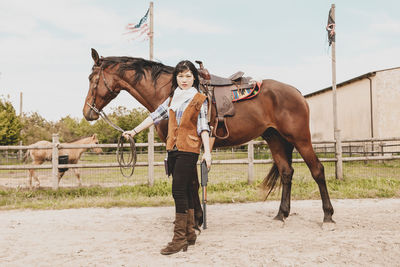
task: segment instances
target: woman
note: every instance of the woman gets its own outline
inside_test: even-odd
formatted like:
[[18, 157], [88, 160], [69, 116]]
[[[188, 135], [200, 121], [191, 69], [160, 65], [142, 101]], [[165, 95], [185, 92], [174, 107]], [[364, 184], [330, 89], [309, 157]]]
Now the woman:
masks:
[[154, 124], [158, 124], [162, 120], [168, 118], [168, 134], [166, 144], [166, 148], [168, 152], [168, 160], [169, 172], [172, 173], [172, 192], [175, 204], [176, 213], [173, 239], [161, 250], [161, 254], [167, 255], [187, 250], [188, 245], [194, 245], [196, 240], [196, 234], [194, 228], [194, 211], [193, 194], [198, 194], [198, 192], [194, 192], [193, 185], [198, 178], [196, 165], [197, 163], [201, 145], [203, 142], [204, 153], [201, 161], [205, 160], [208, 168], [211, 166], [211, 156], [209, 144], [209, 128], [207, 118], [207, 103], [206, 96], [199, 93], [199, 81], [198, 72], [194, 64], [186, 60], [178, 63], [174, 70], [172, 80], [172, 88], [176, 88], [172, 96], [168, 98], [152, 113], [145, 120], [132, 130], [124, 132], [125, 136], [129, 135], [133, 137], [138, 133]]

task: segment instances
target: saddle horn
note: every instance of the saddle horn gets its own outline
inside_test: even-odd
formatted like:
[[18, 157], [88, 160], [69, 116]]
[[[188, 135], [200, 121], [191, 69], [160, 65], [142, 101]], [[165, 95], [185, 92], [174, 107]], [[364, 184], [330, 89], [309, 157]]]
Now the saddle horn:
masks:
[[196, 60], [195, 63], [199, 64], [199, 68], [202, 69], [204, 69], [203, 62], [199, 60]]
[[200, 77], [204, 79], [205, 80], [210, 80], [211, 78], [210, 74], [207, 69], [205, 69], [202, 61], [197, 60], [195, 61], [198, 65], [199, 63], [199, 73]]

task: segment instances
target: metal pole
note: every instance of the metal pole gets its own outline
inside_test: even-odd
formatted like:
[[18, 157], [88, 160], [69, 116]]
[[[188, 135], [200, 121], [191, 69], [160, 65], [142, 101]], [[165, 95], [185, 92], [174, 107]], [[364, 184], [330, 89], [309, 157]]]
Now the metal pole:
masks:
[[[334, 137], [336, 142], [335, 147], [335, 152], [337, 160], [335, 165], [336, 165], [335, 171], [336, 173], [336, 179], [343, 180], [343, 170], [342, 151], [340, 131], [338, 127], [337, 108], [337, 104], [336, 81], [336, 37], [332, 44], [332, 84], [333, 106], [333, 110], [334, 132]], [[331, 14], [334, 21], [335, 21], [335, 4], [332, 4], [331, 7], [332, 12]]]
[[54, 190], [57, 190], [59, 186], [58, 181], [58, 156], [59, 150], [58, 152], [59, 139], [58, 134], [53, 134], [52, 137], [52, 174], [53, 186], [52, 186]]
[[[148, 140], [148, 182], [150, 186], [154, 186], [154, 126], [149, 127]], [[149, 58], [151, 60], [153, 60], [153, 30], [153, 2], [150, 2], [150, 24], [149, 43], [150, 41]]]

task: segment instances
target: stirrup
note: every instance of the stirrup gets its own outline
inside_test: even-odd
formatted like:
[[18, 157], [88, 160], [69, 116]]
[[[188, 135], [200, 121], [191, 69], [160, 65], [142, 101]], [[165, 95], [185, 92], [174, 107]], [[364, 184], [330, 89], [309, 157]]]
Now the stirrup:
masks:
[[224, 136], [218, 136], [217, 133], [218, 119], [217, 119], [215, 124], [214, 127], [214, 136], [219, 139], [227, 139], [229, 136], [229, 131], [226, 124], [226, 118], [225, 116], [223, 122], [226, 131], [226, 135]]

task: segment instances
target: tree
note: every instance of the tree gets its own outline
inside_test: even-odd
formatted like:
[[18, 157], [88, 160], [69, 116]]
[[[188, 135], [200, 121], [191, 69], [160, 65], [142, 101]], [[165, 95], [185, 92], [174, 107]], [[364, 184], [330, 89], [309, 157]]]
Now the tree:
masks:
[[0, 99], [0, 145], [13, 145], [17, 144], [20, 139], [20, 132], [22, 127], [20, 119], [16, 114], [16, 112], [10, 101], [5, 99]]
[[56, 128], [56, 132], [59, 134], [61, 143], [62, 142], [68, 142], [89, 136], [94, 135], [95, 131], [94, 127], [87, 121], [83, 119], [79, 121], [77, 118], [73, 118], [69, 116], [68, 116], [61, 119], [55, 124]]
[[25, 146], [36, 142], [42, 140], [52, 141], [52, 133], [56, 132], [54, 123], [48, 121], [44, 119], [41, 115], [36, 112], [34, 112], [26, 115], [25, 112], [21, 118], [23, 128], [21, 137]]
[[[148, 116], [148, 112], [145, 110], [141, 108], [132, 109], [131, 111], [128, 110], [124, 107], [120, 106], [116, 108], [112, 114], [113, 117], [115, 117], [118, 126], [125, 130], [130, 130], [134, 128], [138, 125]], [[143, 143], [147, 142], [148, 130], [149, 129], [146, 129], [135, 136], [135, 141], [138, 143]]]

